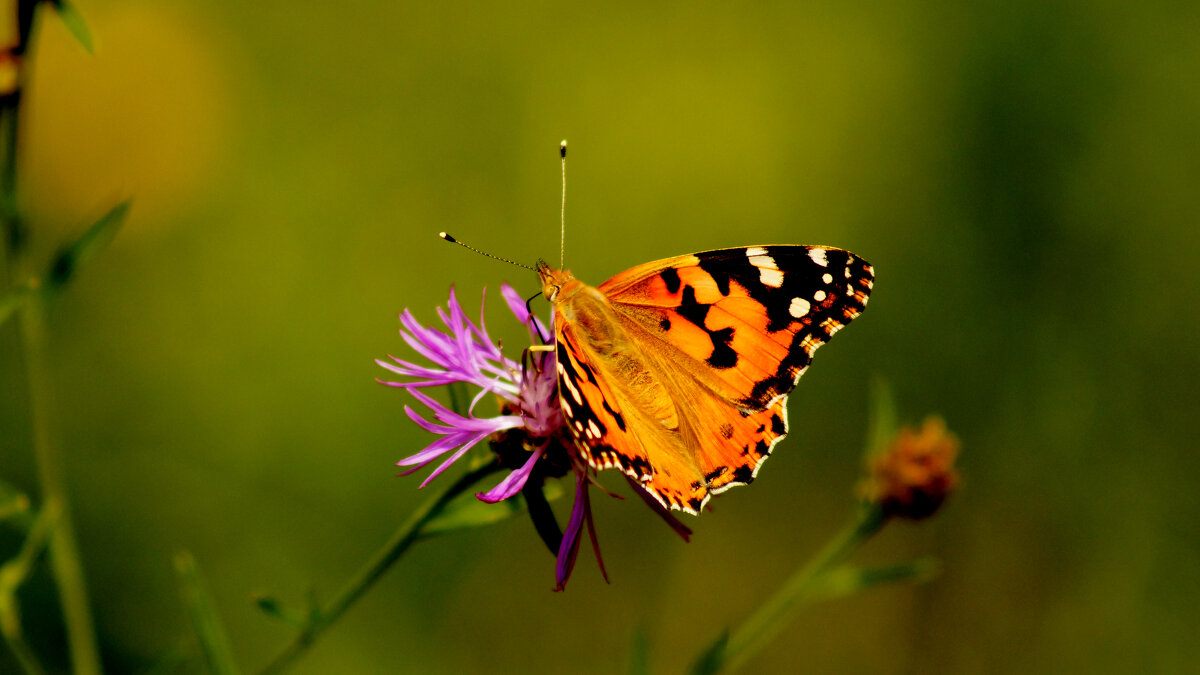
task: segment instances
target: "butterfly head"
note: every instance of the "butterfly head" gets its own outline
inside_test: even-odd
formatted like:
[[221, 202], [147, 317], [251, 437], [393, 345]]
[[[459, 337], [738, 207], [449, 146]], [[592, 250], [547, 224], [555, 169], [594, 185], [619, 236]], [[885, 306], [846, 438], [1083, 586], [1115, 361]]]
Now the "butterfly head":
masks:
[[563, 287], [574, 278], [571, 272], [554, 268], [544, 261], [539, 259], [536, 265], [536, 270], [542, 285], [542, 294], [552, 303], [556, 301]]

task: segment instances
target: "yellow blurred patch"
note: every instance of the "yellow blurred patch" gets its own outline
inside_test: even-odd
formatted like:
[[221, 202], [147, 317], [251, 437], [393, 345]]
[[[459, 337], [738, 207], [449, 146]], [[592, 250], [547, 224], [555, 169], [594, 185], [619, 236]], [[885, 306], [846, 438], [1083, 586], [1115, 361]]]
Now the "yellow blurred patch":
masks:
[[0, 96], [10, 94], [16, 89], [18, 78], [18, 68], [20, 60], [9, 52], [0, 52]]
[[147, 3], [114, 7], [107, 13], [89, 6], [86, 17], [97, 41], [96, 56], [88, 56], [50, 11], [41, 18], [27, 87], [23, 125], [22, 195], [25, 207], [37, 229], [76, 231], [82, 223], [96, 217], [122, 198], [133, 197], [134, 207], [123, 236], [138, 236], [158, 230], [195, 200], [218, 170], [230, 135], [233, 108], [228, 64], [233, 61], [213, 36], [227, 35], [182, 10], [165, 4]]

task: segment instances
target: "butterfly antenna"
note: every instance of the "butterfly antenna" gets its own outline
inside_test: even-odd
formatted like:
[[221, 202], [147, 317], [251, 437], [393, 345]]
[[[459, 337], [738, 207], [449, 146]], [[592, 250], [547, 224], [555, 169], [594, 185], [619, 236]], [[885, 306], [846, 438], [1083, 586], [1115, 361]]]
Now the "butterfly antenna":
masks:
[[566, 184], [566, 167], [567, 142], [564, 138], [560, 145], [560, 154], [562, 170], [562, 204], [560, 218], [561, 229], [560, 238], [560, 262], [559, 269], [563, 268], [565, 264], [565, 206]]
[[522, 264], [509, 259], [497, 256], [483, 251], [458, 240], [451, 235], [445, 232], [441, 232], [437, 235], [442, 239], [458, 245], [483, 256], [536, 272], [536, 269], [527, 265]]

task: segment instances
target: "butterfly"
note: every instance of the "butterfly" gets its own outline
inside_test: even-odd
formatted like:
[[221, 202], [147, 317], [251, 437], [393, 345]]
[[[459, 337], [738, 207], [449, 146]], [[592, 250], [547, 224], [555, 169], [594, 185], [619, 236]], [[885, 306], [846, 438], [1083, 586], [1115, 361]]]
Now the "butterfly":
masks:
[[665, 507], [697, 515], [712, 495], [752, 481], [773, 448], [788, 432], [786, 398], [808, 367], [817, 349], [865, 309], [875, 275], [871, 264], [846, 250], [820, 246], [780, 245], [721, 249], [663, 259], [634, 267], [593, 288], [540, 260], [536, 266], [545, 297], [553, 304], [558, 396], [566, 423], [584, 461], [594, 470], [618, 469]]

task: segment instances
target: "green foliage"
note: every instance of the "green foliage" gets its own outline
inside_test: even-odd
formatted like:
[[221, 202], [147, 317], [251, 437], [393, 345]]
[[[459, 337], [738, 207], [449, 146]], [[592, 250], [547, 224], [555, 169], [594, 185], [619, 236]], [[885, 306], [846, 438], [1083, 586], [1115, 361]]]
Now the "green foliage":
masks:
[[85, 21], [71, 0], [51, 0], [51, 4], [54, 6], [67, 29], [83, 48], [90, 54], [94, 52], [94, 47], [92, 35]]
[[723, 670], [726, 659], [726, 650], [730, 636], [729, 632], [725, 631], [702, 650], [688, 671], [689, 675], [715, 675]]
[[114, 237], [127, 216], [131, 202], [127, 200], [115, 206], [86, 230], [75, 240], [62, 248], [54, 258], [46, 276], [46, 286], [48, 290], [54, 290], [63, 286], [72, 279], [79, 267], [87, 262], [108, 244]]
[[630, 642], [629, 675], [650, 675], [650, 651], [648, 638], [644, 627], [640, 625], [633, 630]]
[[179, 579], [183, 601], [202, 652], [207, 669], [212, 675], [236, 675], [240, 672], [234, 660], [226, 631], [220, 619], [212, 596], [193, 556], [188, 551], [182, 551], [174, 556], [174, 567]]
[[[529, 513], [525, 500], [521, 495], [493, 504], [481, 501], [471, 494], [464, 494], [458, 498], [439, 514], [428, 522], [423, 531], [423, 536], [430, 536], [494, 524], [514, 516]], [[563, 495], [562, 487], [557, 481], [545, 485], [543, 491], [547, 500], [555, 500]]]
[[904, 583], [924, 583], [933, 580], [940, 572], [941, 564], [931, 556], [889, 565], [866, 567], [843, 566], [825, 573], [816, 579], [811, 592], [816, 599], [834, 599], [858, 594], [881, 585]]

